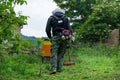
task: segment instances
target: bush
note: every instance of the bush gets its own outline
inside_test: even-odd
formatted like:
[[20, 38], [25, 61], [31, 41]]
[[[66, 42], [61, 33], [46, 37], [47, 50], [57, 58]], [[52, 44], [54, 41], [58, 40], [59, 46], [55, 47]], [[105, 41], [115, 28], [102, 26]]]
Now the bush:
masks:
[[77, 37], [81, 42], [99, 42], [99, 41], [103, 42], [108, 38], [109, 34], [113, 29], [120, 28], [120, 19], [117, 17], [120, 17], [120, 5], [119, 5], [120, 3], [115, 1], [111, 1], [109, 2], [104, 2], [100, 4], [96, 5], [92, 7], [92, 13], [91, 13], [86, 21], [86, 23], [85, 21], [81, 27], [80, 25], [80, 27], [77, 32], [78, 32]]

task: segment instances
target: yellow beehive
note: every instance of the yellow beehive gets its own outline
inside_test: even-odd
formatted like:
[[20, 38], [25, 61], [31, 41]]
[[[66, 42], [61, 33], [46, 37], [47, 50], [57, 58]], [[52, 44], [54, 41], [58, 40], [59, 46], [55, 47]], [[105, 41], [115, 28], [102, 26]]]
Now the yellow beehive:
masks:
[[41, 50], [42, 50], [43, 56], [48, 57], [52, 56], [51, 55], [50, 49], [51, 47], [51, 42], [48, 40], [44, 40], [43, 43]]

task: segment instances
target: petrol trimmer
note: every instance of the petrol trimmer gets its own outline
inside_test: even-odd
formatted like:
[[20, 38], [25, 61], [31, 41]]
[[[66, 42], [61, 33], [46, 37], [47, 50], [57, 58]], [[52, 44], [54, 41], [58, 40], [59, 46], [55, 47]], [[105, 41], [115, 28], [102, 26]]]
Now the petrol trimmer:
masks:
[[76, 63], [72, 61], [71, 58], [70, 52], [70, 48], [68, 48], [67, 55], [69, 59], [69, 60], [64, 62], [63, 65], [67, 66], [74, 65]]

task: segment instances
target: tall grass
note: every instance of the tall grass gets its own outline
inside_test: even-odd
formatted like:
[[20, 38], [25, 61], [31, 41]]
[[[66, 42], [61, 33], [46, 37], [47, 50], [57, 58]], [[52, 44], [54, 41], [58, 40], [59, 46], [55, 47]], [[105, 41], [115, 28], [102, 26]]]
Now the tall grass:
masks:
[[34, 54], [35, 55], [29, 54], [16, 54], [12, 55], [5, 55], [1, 62], [0, 63], [0, 80], [10, 80], [10, 78], [15, 78], [19, 77], [17, 78], [24, 77], [24, 75], [29, 75], [29, 76], [34, 74], [34, 72], [35, 74], [38, 69], [39, 71], [39, 61], [40, 61], [38, 56]]
[[[0, 63], [0, 80], [120, 80], [120, 48], [118, 47], [116, 47], [112, 48], [107, 46], [101, 45], [97, 46], [91, 46], [93, 47], [87, 46], [82, 46], [72, 47], [70, 50], [69, 48], [64, 58], [66, 62], [67, 60], [68, 62], [68, 55], [67, 53], [70, 53], [70, 56], [71, 60], [75, 62], [75, 65], [69, 66], [63, 66], [63, 72], [55, 74], [56, 75], [49, 75], [49, 61], [44, 62], [46, 63], [41, 64], [40, 61], [41, 60], [39, 55], [35, 54], [18, 54], [8, 55], [4, 55]], [[39, 78], [40, 68], [41, 70], [41, 75]]]

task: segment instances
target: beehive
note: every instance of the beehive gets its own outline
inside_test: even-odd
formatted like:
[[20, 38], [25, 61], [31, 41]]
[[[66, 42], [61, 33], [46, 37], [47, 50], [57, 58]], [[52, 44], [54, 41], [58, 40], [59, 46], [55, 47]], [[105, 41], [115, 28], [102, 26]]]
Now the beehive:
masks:
[[51, 55], [50, 49], [51, 47], [51, 42], [48, 40], [44, 40], [43, 43], [41, 50], [42, 50], [43, 56], [48, 57], [52, 56]]

